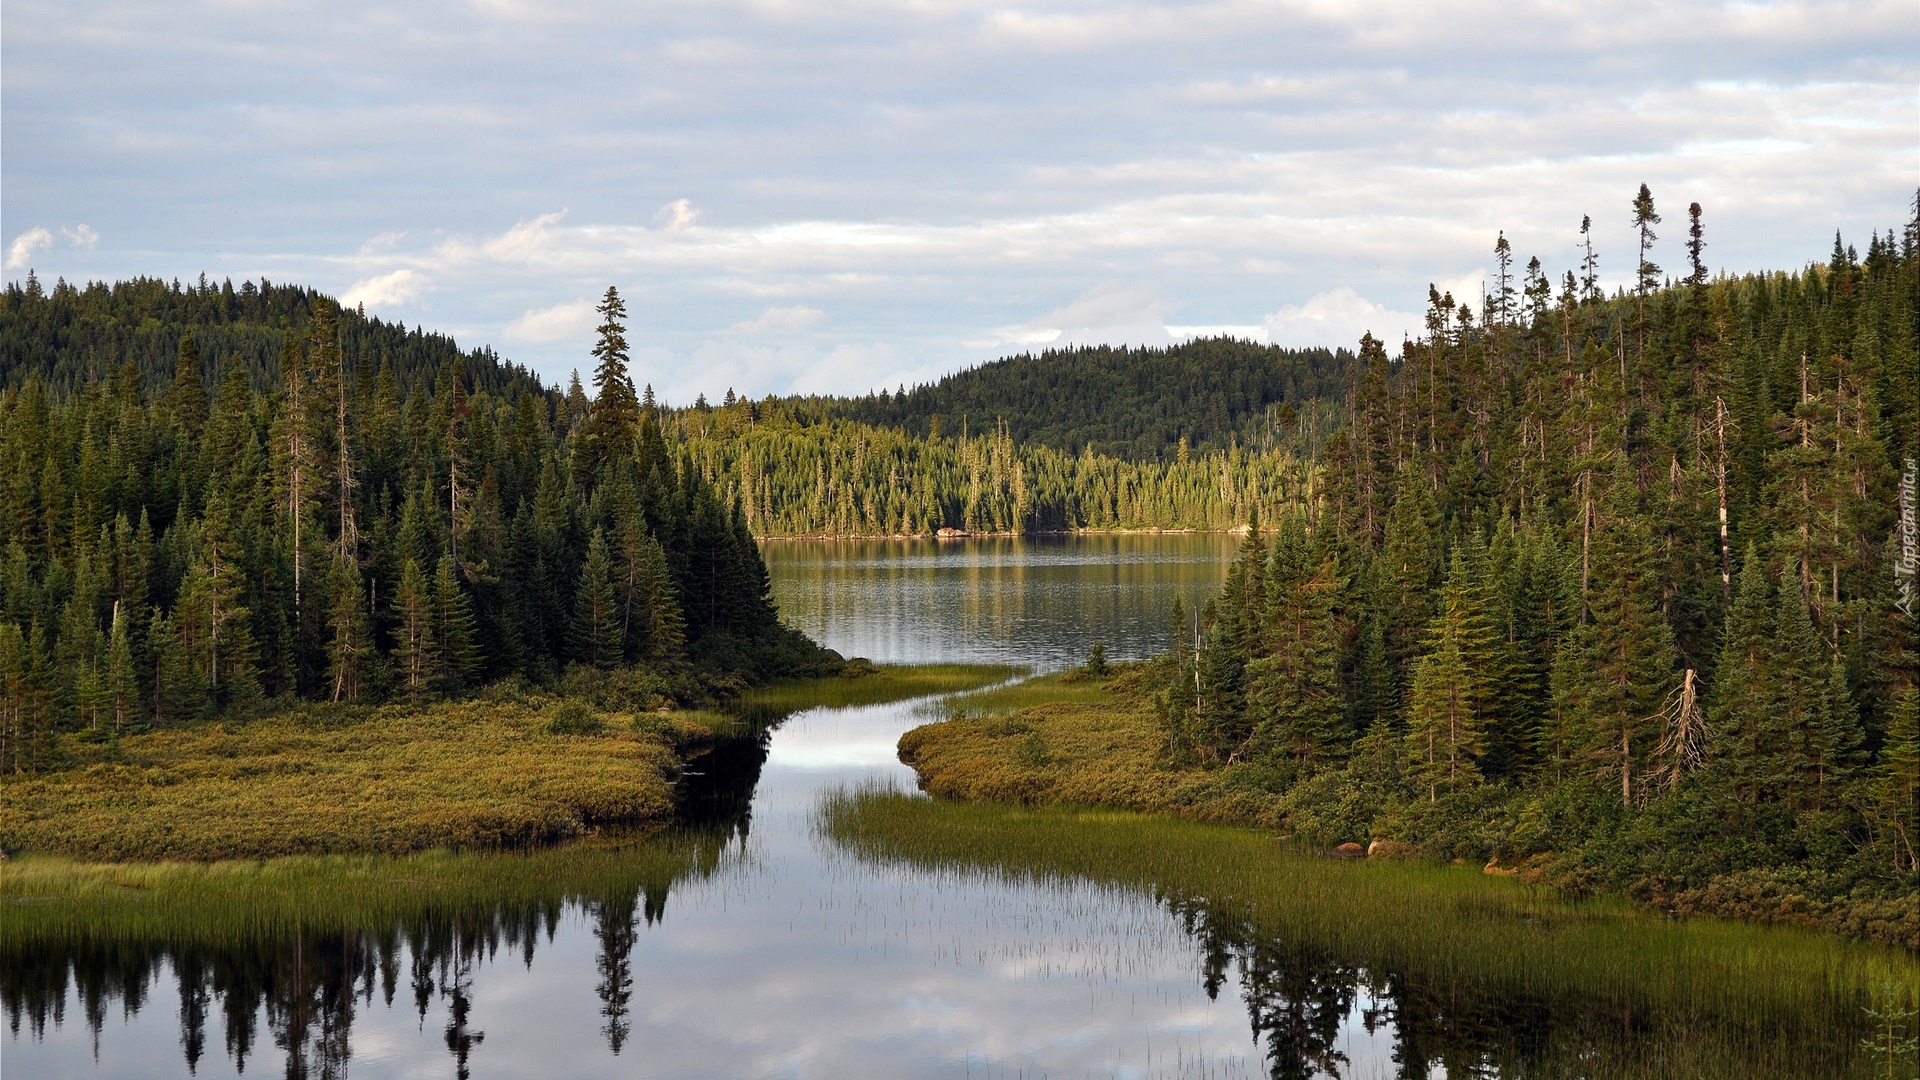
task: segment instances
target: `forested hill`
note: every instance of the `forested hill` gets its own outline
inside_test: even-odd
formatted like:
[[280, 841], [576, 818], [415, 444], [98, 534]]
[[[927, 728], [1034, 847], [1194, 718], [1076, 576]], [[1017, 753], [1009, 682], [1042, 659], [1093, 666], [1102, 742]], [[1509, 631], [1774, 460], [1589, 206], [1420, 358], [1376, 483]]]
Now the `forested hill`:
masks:
[[[33, 368], [0, 393], [0, 773], [60, 768], [65, 737], [101, 738], [200, 719], [240, 719], [294, 700], [375, 701], [465, 694], [502, 677], [614, 687], [632, 708], [722, 696], [745, 681], [838, 668], [838, 659], [778, 622], [764, 566], [741, 512], [690, 464], [631, 386], [619, 296], [609, 289], [595, 351], [594, 398], [552, 394], [523, 372], [490, 362], [475, 379], [445, 338], [395, 338], [420, 349], [384, 364], [360, 335], [375, 325], [310, 294], [306, 309], [248, 323], [203, 321], [228, 309], [224, 289], [130, 288], [29, 298], [27, 288], [8, 294], [9, 329], [20, 332], [23, 312], [91, 330], [91, 311], [115, 314], [96, 342], [150, 333], [135, 299], [142, 296], [178, 321], [228, 329], [256, 361], [268, 334], [288, 342], [270, 369], [216, 362], [183, 337], [167, 379], [141, 378], [133, 361], [59, 392]], [[437, 348], [446, 366], [433, 378], [428, 350]], [[90, 364], [110, 359], [78, 349]]]
[[[174, 376], [183, 340], [190, 338], [208, 379], [237, 365], [257, 391], [277, 387], [287, 349], [303, 346], [313, 301], [328, 299], [309, 287], [248, 281], [212, 283], [203, 276], [190, 286], [151, 277], [76, 287], [62, 280], [47, 290], [31, 273], [24, 283], [10, 283], [0, 298], [0, 388], [19, 386], [32, 374], [60, 397], [91, 381], [108, 382], [130, 362], [148, 388], [166, 384]], [[471, 390], [498, 393], [540, 392], [542, 384], [530, 370], [503, 360], [488, 347], [463, 352], [449, 336], [367, 317], [357, 308], [339, 308], [336, 319], [342, 352], [371, 376], [386, 367], [401, 394], [438, 384], [457, 358]]]
[[835, 410], [844, 418], [921, 435], [989, 431], [1002, 424], [1017, 443], [1035, 443], [1074, 454], [1084, 450], [1139, 461], [1170, 460], [1178, 455], [1183, 437], [1191, 450], [1226, 449], [1231, 442], [1260, 446], [1293, 441], [1301, 412], [1331, 417], [1331, 411], [1310, 407], [1316, 402], [1336, 403], [1344, 394], [1352, 354], [1345, 349], [1292, 350], [1217, 337], [1164, 348], [1077, 348], [1014, 356], [960, 372], [901, 393], [835, 401]]

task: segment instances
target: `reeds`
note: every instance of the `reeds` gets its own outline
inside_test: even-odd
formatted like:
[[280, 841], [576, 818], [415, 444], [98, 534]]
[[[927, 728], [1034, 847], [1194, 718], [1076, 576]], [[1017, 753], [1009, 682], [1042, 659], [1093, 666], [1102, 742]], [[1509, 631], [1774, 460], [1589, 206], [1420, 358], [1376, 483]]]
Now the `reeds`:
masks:
[[1260, 936], [1317, 950], [1382, 980], [1544, 1001], [1566, 1022], [1620, 1031], [1627, 1044], [1594, 1050], [1585, 1060], [1615, 1059], [1618, 1069], [1541, 1075], [1679, 1076], [1633, 1063], [1686, 1062], [1701, 1075], [1846, 1076], [1859, 1064], [1858, 1044], [1868, 991], [1889, 981], [1920, 988], [1920, 965], [1908, 954], [1792, 929], [1706, 919], [1672, 920], [1619, 901], [1566, 902], [1552, 893], [1465, 867], [1399, 862], [1343, 862], [1292, 853], [1264, 832], [1124, 813], [957, 804], [872, 792], [829, 798], [821, 811], [826, 832], [864, 857], [931, 870], [988, 873], [1026, 880], [1077, 877], [1122, 887], [1147, 888], [1176, 906], [1202, 903], [1220, 919], [1243, 919]]

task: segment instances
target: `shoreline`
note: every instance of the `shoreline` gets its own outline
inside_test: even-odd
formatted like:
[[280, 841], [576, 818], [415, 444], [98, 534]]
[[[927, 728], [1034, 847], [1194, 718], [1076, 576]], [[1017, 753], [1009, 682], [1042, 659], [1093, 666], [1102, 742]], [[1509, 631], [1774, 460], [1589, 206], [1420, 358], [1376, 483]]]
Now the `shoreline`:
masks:
[[[1157, 535], [1226, 535], [1245, 536], [1249, 531], [1246, 524], [1227, 528], [1170, 527], [1108, 528], [1088, 528], [1065, 530], [1043, 530], [1012, 532], [977, 532], [944, 528], [934, 533], [904, 533], [804, 534], [754, 535], [755, 542], [885, 540], [924, 540], [951, 541], [975, 539], [1014, 539], [1040, 537]], [[1263, 534], [1274, 530], [1262, 528]]]

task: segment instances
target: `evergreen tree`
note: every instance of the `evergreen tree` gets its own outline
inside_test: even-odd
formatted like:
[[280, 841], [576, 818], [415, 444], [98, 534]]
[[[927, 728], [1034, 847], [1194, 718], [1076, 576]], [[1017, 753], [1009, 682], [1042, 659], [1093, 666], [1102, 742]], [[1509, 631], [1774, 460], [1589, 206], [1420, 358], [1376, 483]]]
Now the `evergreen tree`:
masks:
[[1196, 676], [1193, 642], [1194, 630], [1182, 600], [1176, 595], [1169, 617], [1168, 650], [1162, 660], [1165, 667], [1166, 685], [1155, 697], [1155, 706], [1163, 727], [1163, 751], [1174, 763], [1191, 763], [1197, 759], [1198, 748], [1194, 729], [1195, 682]]
[[633, 636], [629, 639], [638, 657], [656, 665], [669, 665], [683, 658], [685, 646], [685, 621], [676, 594], [664, 551], [658, 541], [650, 536], [645, 539], [641, 556], [634, 606], [630, 618]]
[[1275, 541], [1265, 600], [1248, 633], [1254, 651], [1246, 670], [1248, 708], [1251, 714], [1248, 754], [1253, 757], [1284, 757], [1304, 768], [1342, 756], [1345, 750], [1344, 707], [1339, 688], [1339, 632], [1334, 609], [1343, 584], [1332, 557], [1312, 567], [1302, 520], [1296, 517], [1285, 523]]
[[1602, 524], [1595, 538], [1587, 622], [1569, 635], [1569, 646], [1556, 656], [1555, 697], [1565, 733], [1560, 741], [1574, 768], [1617, 780], [1623, 805], [1632, 806], [1650, 795], [1647, 782], [1659, 738], [1657, 722], [1674, 679], [1676, 658], [1671, 631], [1659, 608], [1659, 583], [1650, 562], [1651, 542], [1635, 508], [1635, 487], [1630, 473], [1618, 469], [1602, 510]]
[[112, 718], [113, 731], [116, 735], [142, 730], [146, 727], [141, 681], [136, 667], [129, 625], [133, 619], [116, 602], [106, 661], [106, 691]]
[[336, 560], [331, 568], [328, 584], [330, 603], [328, 619], [327, 676], [330, 686], [330, 700], [353, 702], [360, 698], [374, 654], [365, 605], [364, 585], [357, 566], [352, 561]]
[[475, 624], [467, 594], [456, 577], [452, 557], [444, 556], [437, 560], [430, 602], [434, 642], [434, 654], [437, 661], [436, 678], [450, 689], [457, 690], [471, 685], [481, 671], [481, 657], [476, 642]]
[[409, 698], [417, 701], [428, 689], [438, 669], [437, 640], [432, 621], [432, 601], [425, 578], [416, 559], [407, 557], [394, 602], [393, 657], [400, 687]]
[[604, 531], [596, 528], [592, 535], [581, 571], [574, 603], [574, 613], [569, 640], [574, 658], [593, 667], [610, 668], [618, 664], [623, 653], [618, 595], [612, 577], [612, 568]]
[[1769, 678], [1777, 628], [1771, 583], [1754, 548], [1749, 545], [1736, 582], [1735, 601], [1727, 619], [1715, 682], [1710, 697], [1711, 728], [1707, 745], [1710, 770], [1742, 800], [1753, 804], [1779, 794], [1774, 762], [1787, 743], [1782, 717], [1776, 710]]
[[1909, 687], [1896, 698], [1878, 765], [1875, 771], [1870, 805], [1883, 850], [1897, 872], [1909, 873], [1920, 872], [1920, 690]]
[[38, 625], [23, 632], [18, 624], [0, 622], [0, 773], [38, 772], [54, 765], [52, 701], [46, 685], [46, 664]]
[[588, 456], [587, 475], [592, 476], [607, 462], [630, 454], [638, 430], [639, 408], [628, 368], [630, 359], [624, 332], [625, 306], [616, 289], [610, 285], [597, 310], [602, 319], [592, 353], [597, 363], [593, 379], [595, 394], [588, 417], [587, 446]]
[[1407, 728], [1412, 776], [1433, 802], [1441, 791], [1454, 791], [1479, 780], [1477, 760], [1483, 749], [1484, 715], [1495, 691], [1497, 642], [1476, 583], [1471, 580], [1465, 559], [1458, 551], [1452, 557], [1438, 612], [1427, 628], [1425, 654], [1416, 662], [1409, 694]]

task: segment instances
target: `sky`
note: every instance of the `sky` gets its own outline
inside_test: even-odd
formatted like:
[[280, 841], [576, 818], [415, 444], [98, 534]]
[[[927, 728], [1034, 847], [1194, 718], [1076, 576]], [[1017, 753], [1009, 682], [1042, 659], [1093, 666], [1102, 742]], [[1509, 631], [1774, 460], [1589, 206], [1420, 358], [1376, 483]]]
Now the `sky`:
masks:
[[1654, 2], [1048, 2], [728, 0], [663, 3], [412, 0], [406, 4], [0, 0], [0, 234], [6, 279], [265, 278], [313, 285], [374, 314], [491, 346], [554, 382], [590, 367], [594, 305], [610, 284], [626, 298], [636, 377], [678, 404], [698, 394], [855, 393], [927, 380], [1001, 355], [1077, 343], [1163, 344], [1215, 332], [1289, 345], [1352, 346], [1366, 330], [1392, 343], [1417, 330], [1430, 285], [1477, 300], [1500, 234], [1555, 276], [1576, 264], [1581, 216], [1590, 215], [1605, 282], [1625, 283], [1636, 258], [1629, 202], [1644, 181], [1664, 218], [1653, 261], [1681, 270], [1687, 203], [1703, 204], [1709, 266], [1737, 273], [1824, 261], [1837, 230], [1856, 243], [1907, 220], [1920, 175], [1920, 10], [1912, 1], [1736, 3]]

